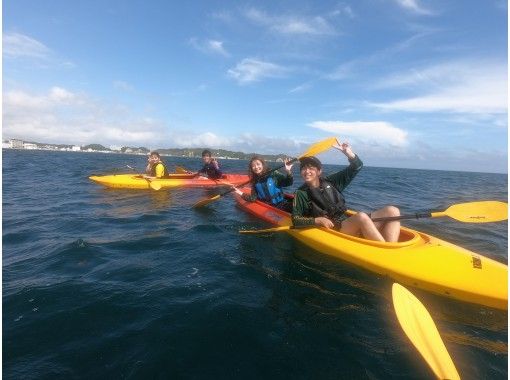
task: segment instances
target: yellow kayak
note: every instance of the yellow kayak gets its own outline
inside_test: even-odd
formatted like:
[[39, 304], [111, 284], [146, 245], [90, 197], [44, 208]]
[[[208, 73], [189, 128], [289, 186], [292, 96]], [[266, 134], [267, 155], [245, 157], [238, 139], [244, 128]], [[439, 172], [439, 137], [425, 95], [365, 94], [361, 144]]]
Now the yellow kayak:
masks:
[[[324, 254], [344, 260], [374, 272], [388, 276], [400, 283], [429, 291], [447, 297], [504, 310], [508, 310], [508, 270], [507, 265], [421, 232], [401, 227], [399, 242], [393, 243], [378, 242], [344, 234], [334, 230], [322, 228], [288, 229], [287, 232], [306, 245]], [[245, 211], [265, 221], [278, 226], [290, 226], [292, 222], [289, 214], [262, 202], [248, 202], [235, 193], [238, 206]]]
[[120, 174], [116, 175], [90, 176], [89, 179], [97, 183], [110, 188], [143, 189], [149, 189], [151, 181], [163, 188], [188, 187], [197, 187], [201, 188], [223, 186], [231, 184], [236, 185], [246, 184], [249, 180], [249, 176], [242, 174], [224, 174], [222, 178], [218, 180], [214, 180], [203, 177], [197, 177], [193, 174], [171, 174], [167, 177], [163, 178], [156, 178], [149, 181], [140, 175], [128, 174]]

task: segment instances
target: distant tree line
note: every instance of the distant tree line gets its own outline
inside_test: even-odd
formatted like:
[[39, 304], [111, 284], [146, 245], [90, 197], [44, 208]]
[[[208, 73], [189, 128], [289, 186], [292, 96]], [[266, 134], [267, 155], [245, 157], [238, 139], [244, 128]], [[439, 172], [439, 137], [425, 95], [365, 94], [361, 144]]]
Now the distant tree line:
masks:
[[[237, 159], [248, 160], [255, 155], [258, 155], [269, 161], [283, 160], [288, 155], [281, 154], [273, 155], [250, 153], [246, 153], [238, 151], [232, 151], [221, 149], [209, 149], [214, 156], [219, 157], [225, 157]], [[181, 157], [201, 157], [202, 151], [207, 148], [162, 148], [157, 150], [160, 154]], [[150, 149], [143, 147], [134, 147], [124, 146], [119, 151], [123, 153], [129, 153], [146, 154], [150, 152]], [[89, 144], [81, 147], [81, 150], [88, 151], [86, 150], [101, 151], [113, 151], [113, 150], [100, 144]], [[54, 144], [36, 143], [32, 143], [41, 147], [46, 146], [51, 146], [57, 148], [72, 148], [74, 145], [62, 144]]]

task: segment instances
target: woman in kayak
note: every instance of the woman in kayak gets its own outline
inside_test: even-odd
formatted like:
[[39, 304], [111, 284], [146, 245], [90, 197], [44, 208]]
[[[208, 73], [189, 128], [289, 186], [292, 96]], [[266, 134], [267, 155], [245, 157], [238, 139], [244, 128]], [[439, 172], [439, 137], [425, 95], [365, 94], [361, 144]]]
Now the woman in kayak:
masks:
[[368, 214], [362, 212], [349, 216], [345, 213], [347, 209], [342, 192], [362, 168], [363, 164], [347, 142], [333, 147], [341, 152], [347, 157], [350, 164], [347, 168], [326, 177], [322, 177], [321, 162], [315, 157], [311, 156], [300, 159], [300, 173], [305, 183], [296, 191], [293, 203], [292, 219], [294, 226], [314, 225], [327, 228], [333, 228], [345, 234], [364, 237], [366, 239], [379, 241], [394, 242], [398, 241], [400, 226], [400, 221], [373, 222], [371, 218], [396, 216], [400, 215], [399, 209], [393, 206], [388, 206]]
[[146, 175], [149, 177], [162, 178], [168, 176], [168, 172], [165, 165], [161, 159], [159, 153], [154, 151], [149, 154], [147, 167], [146, 168]]
[[223, 174], [220, 169], [218, 161], [214, 158], [209, 150], [204, 150], [202, 153], [202, 159], [204, 166], [199, 170], [197, 174], [206, 177], [210, 179], [218, 179], [222, 178]]
[[274, 170], [271, 174], [266, 174], [269, 170], [266, 162], [261, 156], [254, 156], [250, 161], [248, 167], [248, 171], [250, 178], [250, 182], [252, 186], [251, 194], [244, 194], [238, 189], [234, 190], [247, 201], [252, 201], [259, 200], [272, 205], [287, 212], [292, 212], [292, 205], [284, 196], [282, 188], [293, 184], [293, 178], [291, 170], [293, 164], [289, 160], [285, 160], [285, 165], [286, 175]]

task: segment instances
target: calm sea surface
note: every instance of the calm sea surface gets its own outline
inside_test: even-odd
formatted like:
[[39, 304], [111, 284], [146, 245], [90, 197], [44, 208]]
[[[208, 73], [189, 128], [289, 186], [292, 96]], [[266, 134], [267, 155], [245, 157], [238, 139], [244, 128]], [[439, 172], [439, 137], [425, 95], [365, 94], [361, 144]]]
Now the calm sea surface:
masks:
[[[196, 201], [214, 194], [214, 190], [189, 189], [163, 190], [108, 190], [87, 180], [89, 175], [128, 172], [127, 165], [143, 169], [146, 157], [131, 155], [3, 150], [3, 379], [125, 379], [268, 379], [432, 379], [432, 373], [403, 333], [393, 311], [390, 279], [326, 257], [280, 233], [268, 236], [240, 235], [237, 230], [267, 226], [236, 208], [232, 197], [226, 196], [202, 211], [190, 208]], [[350, 208], [368, 211], [391, 203], [408, 212], [445, 209], [452, 204], [476, 200], [507, 200], [507, 175], [365, 167], [345, 193]], [[411, 289], [427, 306], [463, 379], [506, 379], [508, 374], [507, 313], [450, 300]], [[507, 223], [469, 225], [444, 218], [405, 222], [409, 226], [506, 263], [508, 244]], [[172, 171], [175, 163], [195, 170], [201, 165], [198, 159], [165, 158]], [[245, 173], [246, 161], [222, 161], [224, 171]], [[291, 191], [302, 182], [295, 167], [296, 182]], [[325, 172], [333, 172], [341, 167], [325, 166]], [[340, 155], [339, 162], [344, 165], [346, 158]]]

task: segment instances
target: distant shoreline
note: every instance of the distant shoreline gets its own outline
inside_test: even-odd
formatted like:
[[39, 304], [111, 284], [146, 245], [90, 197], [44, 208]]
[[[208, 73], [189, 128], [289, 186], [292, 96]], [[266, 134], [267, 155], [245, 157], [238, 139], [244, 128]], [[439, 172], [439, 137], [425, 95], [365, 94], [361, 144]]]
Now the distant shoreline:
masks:
[[[377, 166], [365, 165], [366, 168], [381, 169], [411, 170], [426, 171], [451, 172], [484, 174], [499, 175], [504, 175], [508, 176], [508, 173], [504, 172], [491, 172], [469, 171], [464, 170], [442, 169], [413, 168], [395, 167]], [[146, 153], [137, 153], [131, 152], [127, 153], [116, 151], [70, 151], [46, 149], [36, 149], [14, 148], [9, 148], [3, 147], [2, 150], [29, 151], [51, 151], [63, 153], [81, 153], [88, 154], [93, 153], [114, 154], [125, 155], [146, 156]], [[161, 154], [161, 156], [188, 159], [197, 159], [201, 157], [197, 157], [180, 156], [167, 154]], [[216, 157], [219, 159], [237, 161], [247, 161], [250, 159], [237, 158]], [[344, 166], [346, 165], [324, 163], [324, 165], [339, 166]], [[270, 162], [279, 162], [274, 160], [265, 159]]]

